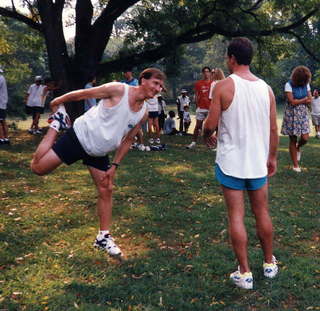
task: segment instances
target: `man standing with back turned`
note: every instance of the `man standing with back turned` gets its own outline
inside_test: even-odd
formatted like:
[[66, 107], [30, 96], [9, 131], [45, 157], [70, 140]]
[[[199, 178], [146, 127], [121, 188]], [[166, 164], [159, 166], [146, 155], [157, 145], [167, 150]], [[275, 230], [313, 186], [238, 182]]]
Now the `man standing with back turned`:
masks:
[[234, 38], [228, 46], [226, 60], [229, 70], [232, 74], [227, 78], [217, 83], [208, 118], [204, 126], [204, 138], [209, 148], [213, 143], [212, 134], [218, 125], [218, 145], [215, 169], [216, 178], [221, 184], [228, 211], [229, 232], [233, 248], [239, 263], [238, 270], [230, 275], [231, 280], [239, 287], [247, 289], [253, 289], [253, 279], [248, 260], [247, 247], [247, 235], [244, 220], [245, 209], [244, 204], [244, 190], [248, 192], [250, 202], [256, 221], [256, 229], [264, 254], [263, 272], [266, 277], [271, 278], [275, 277], [278, 271], [276, 260], [273, 254], [273, 228], [268, 208], [268, 178], [275, 174], [277, 167], [277, 148], [279, 139], [277, 131], [275, 98], [271, 88], [262, 80], [258, 78], [250, 72], [250, 65], [253, 54], [253, 48], [251, 42], [246, 38]]

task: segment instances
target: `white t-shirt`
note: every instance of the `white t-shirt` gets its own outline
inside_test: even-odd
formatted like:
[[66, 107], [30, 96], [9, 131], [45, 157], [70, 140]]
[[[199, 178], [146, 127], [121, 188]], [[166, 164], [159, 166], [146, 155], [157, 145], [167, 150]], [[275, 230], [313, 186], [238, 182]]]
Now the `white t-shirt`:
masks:
[[184, 111], [184, 106], [189, 106], [190, 104], [190, 98], [188, 96], [184, 96], [184, 98], [182, 95], [178, 96], [177, 100], [179, 109], [179, 111]]
[[311, 114], [314, 115], [319, 116], [320, 114], [320, 97], [315, 98], [314, 96], [311, 103]]
[[44, 93], [45, 85], [41, 85], [33, 84], [29, 87], [28, 94], [29, 94], [26, 105], [30, 107], [44, 107], [45, 102], [43, 97]]
[[0, 76], [0, 109], [7, 109], [8, 95], [7, 91], [7, 87], [5, 78], [1, 75]]
[[184, 111], [183, 114], [183, 120], [186, 122], [190, 122], [191, 120], [190, 114], [189, 111]]
[[160, 111], [158, 109], [158, 101], [156, 97], [149, 99], [145, 101], [147, 103], [147, 107], [149, 112], [156, 112]]
[[[288, 81], [285, 85], [285, 92], [289, 92], [292, 93], [292, 87], [290, 83]], [[311, 91], [310, 84], [307, 84], [307, 91]]]

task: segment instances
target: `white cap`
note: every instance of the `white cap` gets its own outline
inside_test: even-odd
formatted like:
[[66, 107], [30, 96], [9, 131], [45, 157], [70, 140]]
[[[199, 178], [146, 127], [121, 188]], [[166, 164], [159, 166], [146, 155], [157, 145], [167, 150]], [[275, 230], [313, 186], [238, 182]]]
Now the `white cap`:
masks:
[[35, 81], [39, 81], [42, 80], [42, 76], [36, 76], [35, 79]]

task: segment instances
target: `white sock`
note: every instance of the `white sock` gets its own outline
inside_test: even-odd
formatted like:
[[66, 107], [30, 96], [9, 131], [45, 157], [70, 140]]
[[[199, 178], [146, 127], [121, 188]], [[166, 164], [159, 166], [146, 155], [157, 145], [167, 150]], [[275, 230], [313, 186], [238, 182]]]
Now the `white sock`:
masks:
[[97, 237], [98, 240], [100, 240], [105, 237], [106, 234], [109, 234], [109, 230], [99, 230]]

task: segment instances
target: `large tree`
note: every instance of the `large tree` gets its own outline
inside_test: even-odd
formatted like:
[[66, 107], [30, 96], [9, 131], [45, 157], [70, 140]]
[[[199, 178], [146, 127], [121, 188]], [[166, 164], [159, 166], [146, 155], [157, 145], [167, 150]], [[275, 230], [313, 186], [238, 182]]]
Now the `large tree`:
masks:
[[[0, 7], [0, 15], [13, 18], [40, 32], [44, 37], [46, 44], [50, 71], [54, 79], [61, 81], [62, 92], [82, 87], [90, 75], [96, 72], [101, 75], [122, 70], [128, 66], [133, 66], [147, 62], [153, 62], [173, 53], [178, 47], [184, 44], [203, 41], [216, 35], [220, 35], [228, 37], [239, 36], [255, 37], [272, 35], [276, 33], [287, 34], [303, 39], [299, 33], [293, 33], [294, 29], [305, 26], [308, 19], [319, 13], [319, 0], [254, 0], [142, 0], [97, 0], [95, 8], [91, 0], [11, 0], [11, 7]], [[102, 61], [104, 52], [112, 33], [114, 25], [122, 18], [125, 24], [125, 48], [116, 58]], [[76, 29], [74, 43], [74, 53], [68, 51], [63, 31], [63, 12], [73, 1], [75, 5], [75, 21]], [[29, 11], [28, 15], [20, 12], [17, 7], [18, 3], [24, 5]], [[82, 110], [73, 111], [74, 116]]]

